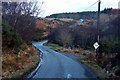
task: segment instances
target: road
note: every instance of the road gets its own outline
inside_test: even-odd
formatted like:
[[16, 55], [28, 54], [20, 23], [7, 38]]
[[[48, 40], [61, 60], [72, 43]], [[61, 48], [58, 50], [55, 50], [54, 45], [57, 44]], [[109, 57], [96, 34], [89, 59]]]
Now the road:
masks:
[[38, 69], [36, 73], [33, 77], [34, 78], [96, 78], [96, 75], [91, 72], [92, 71], [83, 66], [84, 65], [71, 58], [66, 56], [65, 55], [60, 53], [53, 50], [50, 47], [42, 45], [48, 41], [45, 41], [41, 42], [36, 42], [32, 44], [36, 47], [36, 48], [40, 50], [43, 55], [42, 54], [42, 59], [40, 68]]

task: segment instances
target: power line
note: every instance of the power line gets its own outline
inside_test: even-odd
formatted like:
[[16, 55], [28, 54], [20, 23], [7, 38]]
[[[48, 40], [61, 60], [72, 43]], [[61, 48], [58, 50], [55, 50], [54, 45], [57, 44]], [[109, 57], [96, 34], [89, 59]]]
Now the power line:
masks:
[[85, 9], [86, 10], [98, 3], [100, 1], [98, 1], [96, 2], [90, 6]]

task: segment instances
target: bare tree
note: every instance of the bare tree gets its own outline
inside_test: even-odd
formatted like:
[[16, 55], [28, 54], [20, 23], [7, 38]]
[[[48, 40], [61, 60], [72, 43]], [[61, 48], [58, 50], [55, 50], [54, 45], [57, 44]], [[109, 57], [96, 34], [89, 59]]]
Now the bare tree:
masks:
[[[39, 7], [38, 2], [35, 0], [31, 1], [23, 2], [4, 2], [2, 3], [2, 7], [3, 21], [8, 23], [16, 29], [16, 31], [18, 31], [24, 39], [29, 40], [32, 38], [33, 37], [31, 37], [33, 33], [34, 35], [35, 23], [36, 18], [41, 12], [41, 8], [42, 6]], [[43, 5], [43, 1], [42, 3], [39, 5]]]
[[71, 33], [70, 34], [69, 30], [65, 29], [63, 29], [59, 30], [59, 31], [57, 39], [63, 44], [61, 45], [65, 45], [66, 46], [68, 44], [72, 44], [73, 39]]
[[70, 28], [66, 27], [59, 27], [55, 29], [53, 33], [52, 33], [50, 37], [52, 37], [52, 39], [53, 41], [58, 43], [64, 46], [66, 46], [68, 44], [72, 44], [74, 37], [73, 39], [72, 35], [70, 31]]

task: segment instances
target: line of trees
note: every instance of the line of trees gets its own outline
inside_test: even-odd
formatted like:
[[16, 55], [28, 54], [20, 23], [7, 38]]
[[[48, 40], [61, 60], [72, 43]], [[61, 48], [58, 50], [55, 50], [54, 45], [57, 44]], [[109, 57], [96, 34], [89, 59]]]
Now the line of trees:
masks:
[[79, 12], [67, 13], [63, 13], [53, 14], [49, 16], [45, 17], [48, 18], [67, 18], [78, 19], [82, 18], [83, 19], [89, 19], [94, 18], [95, 20], [97, 16], [97, 12], [95, 11], [88, 11], [84, 12]]
[[[96, 19], [97, 17], [97, 11], [87, 11], [83, 12], [78, 12], [64, 13], [52, 14], [52, 15], [45, 17], [48, 18], [66, 18], [79, 19]], [[99, 13], [103, 14], [114, 14], [115, 13], [112, 8], [106, 8]]]
[[85, 27], [81, 26], [83, 27], [68, 28], [70, 27], [58, 27], [52, 31], [52, 32], [49, 36], [49, 40], [52, 42], [57, 43], [63, 46], [67, 46], [70, 45], [76, 47], [81, 47], [85, 49], [88, 49], [90, 45], [91, 47], [96, 40], [97, 29], [94, 27]]

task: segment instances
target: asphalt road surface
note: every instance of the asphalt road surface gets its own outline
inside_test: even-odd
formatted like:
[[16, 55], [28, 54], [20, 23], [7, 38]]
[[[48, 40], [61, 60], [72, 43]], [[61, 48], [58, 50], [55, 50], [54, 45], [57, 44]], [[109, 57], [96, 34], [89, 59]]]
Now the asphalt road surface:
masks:
[[89, 79], [88, 78], [94, 79], [92, 78], [96, 79], [96, 75], [90, 70], [88, 69], [82, 64], [71, 58], [66, 56], [65, 55], [60, 53], [53, 50], [50, 47], [42, 45], [48, 41], [44, 41], [42, 42], [34, 42], [33, 44], [36, 48], [40, 50], [42, 54], [42, 58], [41, 65], [40, 67], [32, 78], [79, 78], [83, 79], [81, 78], [87, 79], [85, 78]]

